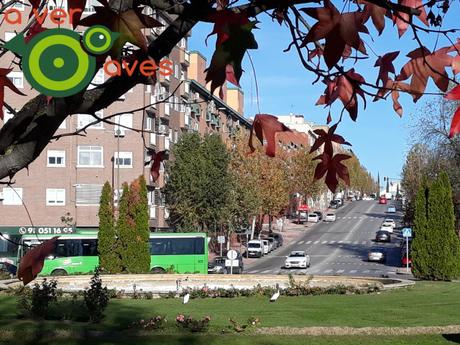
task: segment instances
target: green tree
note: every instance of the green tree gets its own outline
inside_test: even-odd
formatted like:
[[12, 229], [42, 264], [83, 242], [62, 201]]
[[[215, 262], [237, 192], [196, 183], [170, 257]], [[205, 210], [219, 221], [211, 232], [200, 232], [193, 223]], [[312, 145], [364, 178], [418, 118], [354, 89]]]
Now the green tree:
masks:
[[416, 198], [415, 209], [414, 229], [415, 235], [412, 246], [412, 251], [413, 271], [415, 276], [422, 279], [437, 280], [450, 280], [459, 276], [460, 242], [455, 230], [455, 220], [452, 196], [452, 190], [448, 176], [445, 172], [441, 172], [437, 178], [429, 185], [423, 180]]
[[118, 212], [118, 217], [116, 227], [117, 232], [119, 240], [120, 253], [122, 264], [122, 269], [124, 272], [128, 271], [129, 259], [128, 245], [132, 238], [133, 231], [132, 228], [134, 227], [132, 223], [129, 218], [129, 186], [125, 181], [122, 186], [122, 194], [119, 199]]
[[113, 273], [120, 273], [122, 269], [121, 259], [119, 253], [118, 242], [114, 219], [114, 214], [112, 204], [112, 190], [109, 182], [106, 182], [103, 187], [100, 200], [100, 205], [98, 214], [99, 218], [98, 244], [99, 260], [99, 264], [106, 272]]

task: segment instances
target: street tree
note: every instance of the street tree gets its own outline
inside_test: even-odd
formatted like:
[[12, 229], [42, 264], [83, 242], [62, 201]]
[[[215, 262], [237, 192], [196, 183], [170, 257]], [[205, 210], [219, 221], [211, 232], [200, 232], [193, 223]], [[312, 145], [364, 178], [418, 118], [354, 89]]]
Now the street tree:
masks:
[[104, 185], [101, 193], [100, 204], [98, 213], [99, 219], [98, 244], [99, 262], [99, 266], [107, 272], [112, 273], [120, 273], [122, 269], [121, 256], [120, 258], [118, 237], [116, 232], [113, 205], [112, 189], [108, 181]]
[[460, 276], [460, 241], [455, 230], [455, 220], [451, 186], [449, 180], [449, 178], [445, 172], [441, 172], [437, 178], [430, 183], [423, 179], [416, 198], [414, 226], [414, 237], [411, 248], [413, 271], [414, 275], [418, 278], [432, 280], [450, 280]]
[[[4, 96], [4, 91], [20, 93], [8, 78], [9, 68], [0, 69], [0, 110], [7, 109], [15, 115], [0, 131], [0, 179], [11, 178], [20, 170], [29, 166], [51, 141], [60, 137], [54, 134], [62, 122], [69, 116], [76, 113], [94, 114], [116, 101], [137, 84], [152, 84], [157, 77], [143, 74], [140, 61], [148, 60], [157, 64], [199, 23], [213, 23], [214, 28], [211, 34], [217, 36], [215, 50], [206, 71], [206, 82], [210, 83], [212, 93], [228, 81], [238, 86], [243, 72], [242, 61], [247, 51], [258, 48], [255, 30], [258, 18], [268, 15], [280, 24], [279, 30], [286, 30], [291, 36], [290, 42], [286, 42], [286, 51], [294, 51], [311, 80], [326, 83], [324, 94], [319, 97], [317, 104], [328, 106], [323, 115], [326, 121], [340, 123], [345, 114], [355, 121], [368, 100], [381, 101], [391, 98], [395, 112], [402, 117], [403, 111], [401, 95], [410, 95], [415, 103], [426, 93], [445, 95], [450, 84], [457, 85], [454, 76], [458, 71], [458, 44], [454, 38], [458, 30], [445, 19], [447, 15], [455, 17], [460, 13], [455, 1], [420, 1], [363, 0], [348, 2], [344, 8], [340, 0], [309, 0], [201, 1], [145, 0], [124, 1], [116, 0], [103, 1], [95, 13], [82, 19], [76, 8], [87, 5], [84, 1], [69, 1], [68, 10], [74, 12], [72, 18], [75, 31], [98, 24], [106, 25], [111, 31], [122, 31], [111, 48], [97, 58], [95, 71], [99, 70], [108, 56], [119, 62], [123, 60], [126, 66], [96, 89], [85, 89], [66, 96], [53, 96], [41, 94], [27, 101], [21, 109], [15, 111]], [[347, 155], [336, 154], [331, 150], [326, 150], [318, 157], [323, 175], [329, 172], [328, 187], [335, 190], [338, 177], [346, 178], [346, 169], [341, 166]], [[141, 28], [152, 28], [162, 25], [151, 16], [143, 13], [144, 6], [152, 9], [154, 13], [172, 16], [172, 20], [161, 34], [148, 40], [142, 34]], [[21, 31], [29, 40], [40, 32], [50, 28], [43, 28], [34, 15], [22, 19], [28, 21]], [[460, 111], [456, 110], [451, 122], [448, 136], [453, 137], [460, 131]], [[30, 1], [31, 9], [40, 14], [47, 8], [45, 0]], [[460, 100], [460, 87], [455, 87], [446, 97], [451, 100]], [[378, 48], [379, 41], [394, 36], [391, 52], [386, 44]], [[332, 136], [320, 135], [316, 142], [333, 140]], [[5, 43], [0, 46], [2, 56], [12, 46]], [[139, 48], [121, 50], [126, 41]], [[114, 124], [109, 114], [102, 121]], [[273, 146], [272, 137], [267, 138], [267, 145]], [[0, 13], [5, 14], [8, 6], [2, 6]], [[14, 63], [20, 60], [17, 51]], [[391, 21], [398, 30], [392, 30]], [[132, 128], [140, 133], [144, 129]], [[3, 66], [11, 66], [10, 61]]]

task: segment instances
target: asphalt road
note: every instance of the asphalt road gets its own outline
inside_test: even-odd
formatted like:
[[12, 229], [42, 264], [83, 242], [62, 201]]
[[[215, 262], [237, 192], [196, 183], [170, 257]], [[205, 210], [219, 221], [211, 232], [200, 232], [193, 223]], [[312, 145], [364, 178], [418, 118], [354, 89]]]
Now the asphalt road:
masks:
[[[395, 275], [396, 268], [400, 267], [400, 239], [401, 215], [400, 210], [395, 214], [385, 213], [389, 205], [395, 205], [395, 201], [391, 201], [386, 205], [380, 205], [376, 200], [368, 201], [361, 200], [349, 203], [336, 211], [337, 218], [336, 222], [320, 222], [305, 230], [305, 234], [287, 246], [279, 248], [262, 258], [255, 260], [249, 264], [245, 265], [245, 273], [252, 274], [304, 274], [327, 275], [367, 276]], [[311, 267], [306, 269], [282, 269], [286, 256], [293, 250], [306, 250], [311, 259]], [[376, 232], [385, 218], [391, 218], [395, 219], [396, 224], [391, 243], [375, 243], [374, 240]], [[372, 246], [387, 247], [387, 259], [385, 263], [367, 262], [367, 253]]]

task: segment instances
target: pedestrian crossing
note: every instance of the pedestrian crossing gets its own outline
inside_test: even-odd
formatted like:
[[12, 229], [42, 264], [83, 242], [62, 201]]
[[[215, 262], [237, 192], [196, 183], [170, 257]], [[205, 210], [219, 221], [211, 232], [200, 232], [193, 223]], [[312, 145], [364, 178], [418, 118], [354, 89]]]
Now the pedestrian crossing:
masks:
[[346, 220], [357, 219], [367, 219], [370, 221], [377, 221], [381, 222], [384, 220], [385, 216], [383, 215], [381, 216], [340, 216], [336, 217], [337, 221], [339, 219]]
[[[396, 274], [396, 270], [391, 270], [390, 271], [388, 267], [366, 266], [360, 268], [354, 267], [353, 269], [341, 267], [339, 268], [331, 268], [320, 270], [314, 267], [306, 269], [284, 269], [276, 268], [278, 269], [252, 270], [250, 269], [245, 272], [245, 274], [265, 274], [270, 275], [286, 274], [301, 275], [305, 274], [324, 275], [333, 275], [356, 276], [376, 276]], [[359, 264], [354, 264], [359, 267]]]
[[367, 240], [354, 240], [356, 241], [350, 240], [342, 240], [338, 241], [334, 240], [326, 240], [320, 241], [318, 240], [314, 241], [310, 240], [308, 241], [300, 240], [302, 241], [292, 242], [298, 245], [345, 245], [343, 244], [352, 245], [369, 245], [373, 244], [373, 241]]

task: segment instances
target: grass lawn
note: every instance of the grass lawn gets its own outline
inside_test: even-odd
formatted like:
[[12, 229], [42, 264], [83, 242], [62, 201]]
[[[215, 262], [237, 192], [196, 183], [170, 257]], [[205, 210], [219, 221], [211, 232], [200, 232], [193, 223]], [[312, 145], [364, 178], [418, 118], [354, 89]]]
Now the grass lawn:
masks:
[[[407, 327], [412, 326], [438, 326], [460, 324], [460, 287], [459, 283], [421, 282], [410, 288], [369, 295], [333, 295], [294, 297], [281, 297], [276, 303], [270, 303], [267, 298], [259, 297], [224, 299], [194, 299], [184, 306], [181, 299], [132, 300], [134, 299], [111, 300], [106, 312], [106, 317], [101, 324], [95, 325], [66, 321], [25, 321], [16, 319], [16, 300], [10, 296], [0, 295], [0, 344], [15, 344], [15, 339], [21, 344], [128, 344], [132, 345], [151, 344], [295, 344], [438, 344], [449, 343], [448, 336], [437, 335], [376, 337], [368, 336], [315, 337], [299, 336], [271, 336], [236, 334], [218, 335], [222, 330], [231, 324], [227, 321], [232, 318], [242, 323], [252, 316], [260, 318], [262, 327], [287, 326], [293, 327], [326, 326], [376, 327], [391, 326]], [[211, 319], [209, 335], [190, 335], [177, 329], [174, 322], [175, 316], [180, 313], [198, 318], [209, 315]], [[157, 315], [166, 315], [168, 322], [164, 331], [145, 333], [139, 336], [126, 329], [133, 321], [150, 318]], [[69, 334], [69, 330], [75, 330], [81, 334], [90, 329], [113, 333], [114, 339], [104, 341], [89, 335], [78, 338]], [[62, 328], [63, 336], [54, 340], [46, 339], [46, 332]]]

